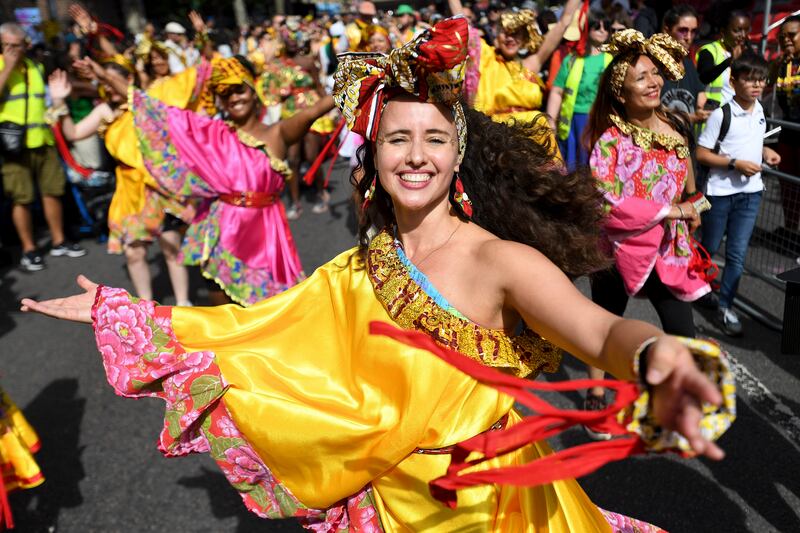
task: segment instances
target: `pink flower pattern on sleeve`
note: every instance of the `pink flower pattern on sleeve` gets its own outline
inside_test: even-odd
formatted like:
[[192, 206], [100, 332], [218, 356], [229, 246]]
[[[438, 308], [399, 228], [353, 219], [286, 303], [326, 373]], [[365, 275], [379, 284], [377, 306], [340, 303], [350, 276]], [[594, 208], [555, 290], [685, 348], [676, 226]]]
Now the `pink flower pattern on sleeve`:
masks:
[[158, 448], [165, 456], [172, 457], [195, 453], [210, 453], [231, 484], [240, 494], [247, 508], [262, 518], [297, 517], [305, 528], [321, 533], [344, 531], [375, 533], [383, 531], [370, 487], [366, 487], [356, 494], [325, 510], [310, 509], [297, 500], [277, 479], [240, 432], [225, 405], [223, 397], [228, 387], [211, 351], [187, 352], [174, 335], [171, 320], [172, 308], [135, 298], [123, 290], [100, 286], [97, 292], [92, 314], [97, 345], [102, 357], [108, 381], [118, 395], [131, 398], [158, 397], [166, 402], [165, 420], [159, 439]]

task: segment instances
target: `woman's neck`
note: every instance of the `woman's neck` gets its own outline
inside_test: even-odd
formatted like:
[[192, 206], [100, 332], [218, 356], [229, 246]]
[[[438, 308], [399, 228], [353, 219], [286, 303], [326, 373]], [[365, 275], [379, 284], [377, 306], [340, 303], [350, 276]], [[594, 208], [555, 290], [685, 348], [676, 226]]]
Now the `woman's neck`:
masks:
[[406, 256], [413, 261], [416, 256], [427, 253], [430, 249], [441, 245], [461, 222], [455, 214], [451, 213], [449, 206], [449, 201], [445, 200], [445, 205], [439, 205], [432, 209], [425, 211], [405, 211], [396, 208], [397, 237], [403, 245]]
[[261, 124], [258, 118], [256, 113], [251, 113], [248, 117], [240, 121], [232, 120], [232, 121], [236, 128], [250, 134], [255, 134], [259, 129]]
[[634, 111], [626, 110], [627, 118], [630, 123], [640, 127], [652, 130], [657, 130], [660, 121], [655, 109], [644, 110]]

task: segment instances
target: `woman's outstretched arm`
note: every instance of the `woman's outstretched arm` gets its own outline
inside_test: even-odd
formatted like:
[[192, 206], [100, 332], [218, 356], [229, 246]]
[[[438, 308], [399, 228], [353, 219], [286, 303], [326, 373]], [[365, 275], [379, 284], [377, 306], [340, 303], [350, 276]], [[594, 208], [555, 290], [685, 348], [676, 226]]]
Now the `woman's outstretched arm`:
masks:
[[702, 415], [702, 403], [721, 405], [722, 394], [700, 371], [687, 347], [651, 324], [636, 320], [628, 320], [609, 313], [581, 294], [568, 277], [539, 252], [525, 245], [504, 241], [494, 241], [487, 257], [497, 257], [493, 266], [502, 282], [507, 304], [517, 310], [528, 325], [544, 337], [592, 366], [604, 369], [619, 379], [636, 380], [633, 368], [634, 355], [647, 339], [656, 338], [645, 354], [647, 373], [643, 380], [654, 390], [653, 403], [654, 414], [662, 426], [685, 436], [695, 451], [712, 459], [721, 459], [725, 455], [718, 446], [701, 435], [699, 425]]

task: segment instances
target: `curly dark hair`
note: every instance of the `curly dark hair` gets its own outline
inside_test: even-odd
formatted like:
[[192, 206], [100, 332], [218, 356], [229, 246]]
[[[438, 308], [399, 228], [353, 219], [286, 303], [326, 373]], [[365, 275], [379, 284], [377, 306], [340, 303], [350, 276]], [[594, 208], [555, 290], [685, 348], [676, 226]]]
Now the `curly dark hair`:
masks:
[[[606, 267], [610, 261], [599, 248], [599, 233], [603, 220], [602, 197], [587, 170], [583, 169], [573, 173], [565, 173], [562, 164], [553, 158], [552, 134], [548, 127], [537, 122], [507, 124], [495, 122], [483, 113], [465, 107], [468, 132], [467, 150], [459, 171], [463, 186], [473, 204], [473, 222], [502, 239], [526, 244], [539, 250], [564, 272], [574, 277]], [[395, 221], [391, 199], [377, 180], [374, 196], [367, 209], [360, 211], [358, 238], [362, 250], [368, 246], [371, 229], [392, 226]], [[358, 164], [351, 174], [355, 201], [361, 203], [376, 173], [372, 142], [366, 141], [358, 151]], [[453, 200], [454, 180], [451, 184], [450, 204], [461, 219], [468, 219], [459, 205]], [[547, 139], [544, 143], [533, 139]]]
[[[624, 106], [613, 93], [611, 79], [615, 65], [622, 61], [629, 61], [628, 56], [623, 54], [614, 58], [604, 71], [599, 83], [598, 92], [589, 114], [589, 120], [582, 136], [581, 141], [590, 151], [602, 134], [613, 125], [610, 119], [610, 115], [615, 114], [627, 121], [628, 119]], [[692, 130], [691, 123], [687, 114], [680, 111], [672, 111], [662, 105], [657, 110], [658, 115], [665, 120], [682, 136], [687, 140], [690, 150], [694, 150], [694, 136]], [[633, 64], [638, 60], [638, 56], [634, 59]]]

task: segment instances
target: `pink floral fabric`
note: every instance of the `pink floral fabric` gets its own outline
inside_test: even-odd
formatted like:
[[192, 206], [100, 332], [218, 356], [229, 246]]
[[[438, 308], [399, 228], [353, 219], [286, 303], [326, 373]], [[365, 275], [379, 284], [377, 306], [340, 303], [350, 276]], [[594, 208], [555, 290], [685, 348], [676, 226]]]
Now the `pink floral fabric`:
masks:
[[592, 173], [605, 198], [608, 215], [604, 226], [605, 244], [613, 254], [627, 291], [631, 295], [637, 294], [654, 269], [661, 280], [677, 298], [686, 301], [693, 301], [710, 291], [709, 285], [688, 268], [693, 253], [689, 243], [690, 233], [686, 221], [665, 219], [672, 205], [680, 201], [691, 160], [678, 157], [675, 150], [667, 150], [655, 144], [649, 152], [635, 144], [631, 137], [614, 126], [606, 130], [594, 146], [590, 159]]
[[611, 527], [613, 533], [667, 533], [663, 529], [648, 523], [627, 516], [612, 512], [599, 508], [600, 511]]
[[210, 453], [231, 484], [240, 494], [248, 509], [263, 518], [297, 517], [307, 529], [322, 533], [346, 531], [373, 533], [383, 531], [370, 487], [366, 487], [358, 493], [328, 509], [310, 509], [297, 500], [274, 476], [269, 468], [246, 441], [225, 406], [223, 397], [228, 387], [217, 364], [213, 352], [186, 352], [174, 335], [171, 320], [171, 307], [158, 306], [153, 302], [132, 297], [124, 290], [100, 286], [97, 292], [92, 314], [97, 346], [102, 356], [108, 382], [118, 395], [131, 398], [156, 397], [166, 401], [165, 423], [159, 438], [158, 448], [165, 456], [172, 457], [195, 453]]
[[464, 96], [468, 105], [472, 108], [476, 97], [480, 80], [480, 67], [481, 49], [483, 41], [479, 31], [470, 25], [468, 36], [468, 58], [465, 71], [464, 88]]

